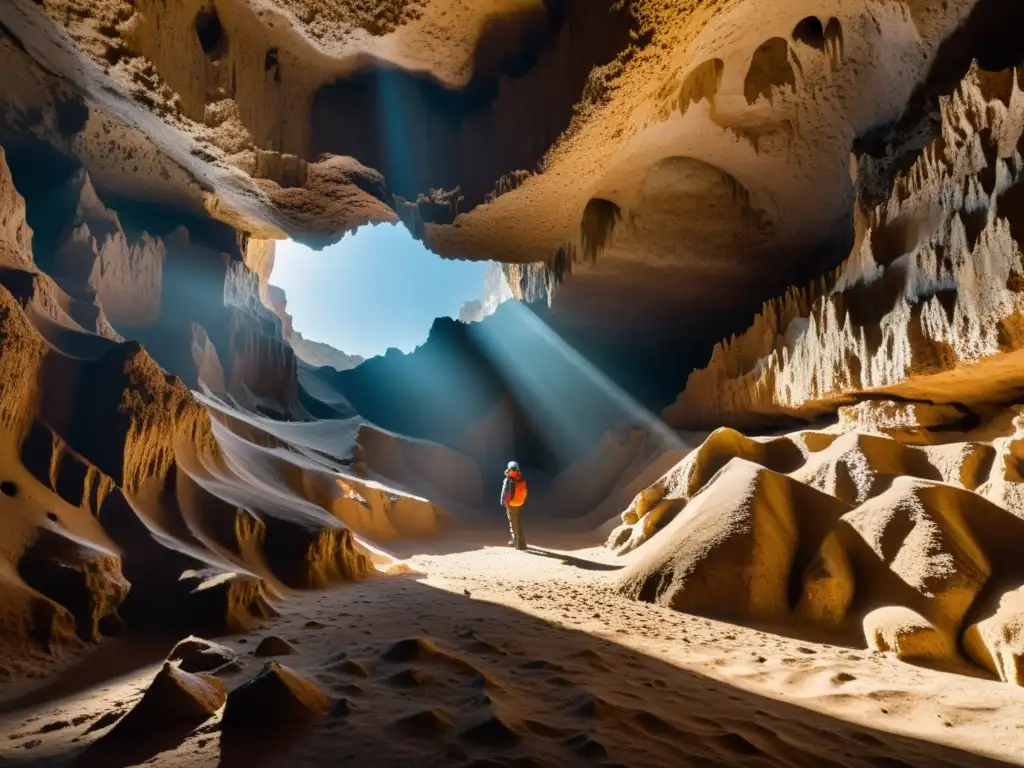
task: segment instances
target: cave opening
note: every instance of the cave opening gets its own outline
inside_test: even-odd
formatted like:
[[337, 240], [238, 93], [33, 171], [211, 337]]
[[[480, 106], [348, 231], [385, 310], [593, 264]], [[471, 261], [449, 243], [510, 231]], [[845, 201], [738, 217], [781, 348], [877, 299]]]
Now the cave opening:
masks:
[[602, 344], [599, 335], [566, 323], [544, 304], [525, 304], [513, 299], [500, 264], [450, 261], [431, 254], [401, 226], [386, 225], [367, 226], [320, 253], [291, 242], [278, 243], [268, 300], [284, 324], [300, 362], [299, 377], [308, 393], [338, 393], [355, 413], [388, 431], [441, 443], [472, 456], [488, 476], [498, 473], [513, 457], [539, 481], [553, 477], [594, 450], [608, 434], [627, 435], [629, 427], [640, 427], [670, 443], [676, 439], [655, 414], [682, 388], [678, 377], [668, 386], [655, 385], [659, 348], [638, 348], [630, 344]]
[[[493, 263], [440, 258], [432, 253], [402, 225], [383, 223], [363, 226], [332, 245], [318, 251], [293, 241], [278, 242], [270, 282], [270, 300], [286, 326], [287, 333], [302, 340], [330, 346], [357, 361], [385, 354], [391, 349], [408, 354], [426, 341], [430, 328], [439, 317], [479, 320], [512, 295], [496, 277], [501, 268]], [[306, 349], [313, 365], [320, 359]]]

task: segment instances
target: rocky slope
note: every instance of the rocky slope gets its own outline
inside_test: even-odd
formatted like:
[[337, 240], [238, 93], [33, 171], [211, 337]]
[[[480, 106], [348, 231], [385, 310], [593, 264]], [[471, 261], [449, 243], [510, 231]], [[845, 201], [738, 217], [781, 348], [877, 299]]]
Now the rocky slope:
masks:
[[990, 73], [975, 66], [955, 92], [941, 99], [941, 132], [897, 180], [889, 199], [870, 210], [859, 209], [857, 241], [849, 258], [834, 273], [767, 303], [748, 331], [715, 347], [709, 366], [692, 374], [677, 402], [664, 413], [670, 423], [692, 426], [728, 423], [740, 426], [776, 421], [785, 416], [813, 418], [857, 397], [892, 397], [971, 406], [1015, 400], [1024, 385], [1024, 368], [1020, 366], [1022, 300], [1020, 292], [1024, 265], [1021, 260], [1024, 131], [1022, 69]]
[[289, 343], [298, 358], [312, 367], [322, 367], [326, 366], [338, 371], [343, 371], [353, 369], [365, 361], [360, 355], [349, 355], [327, 344], [306, 339], [298, 331], [293, 331], [288, 338]]
[[1019, 591], [1024, 576], [1015, 548], [1024, 530], [1024, 515], [1017, 483], [1023, 421], [1002, 416], [987, 426], [996, 439], [982, 442], [978, 433], [950, 433], [920, 425], [909, 407], [902, 414], [876, 413], [871, 431], [845, 432], [839, 428], [753, 440], [725, 427], [713, 433], [704, 444], [636, 498], [609, 539], [609, 546], [635, 555], [620, 580], [623, 593], [680, 610], [778, 629], [783, 632], [895, 653], [900, 658], [960, 670], [966, 658], [1008, 682], [1023, 686]]

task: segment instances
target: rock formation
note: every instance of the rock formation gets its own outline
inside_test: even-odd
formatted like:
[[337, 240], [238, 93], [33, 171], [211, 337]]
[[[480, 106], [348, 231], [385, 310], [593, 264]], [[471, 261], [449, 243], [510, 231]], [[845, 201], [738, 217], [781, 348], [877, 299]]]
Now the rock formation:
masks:
[[239, 662], [238, 654], [225, 646], [194, 636], [189, 636], [177, 643], [168, 655], [168, 662], [178, 662], [178, 668], [188, 673], [207, 672], [215, 672], [237, 666]]
[[655, 483], [638, 493], [607, 542], [621, 553], [637, 551], [620, 585], [626, 594], [685, 610], [848, 638], [904, 659], [956, 668], [966, 657], [1006, 682], [1021, 683], [1019, 590], [1024, 576], [1009, 543], [1021, 536], [1024, 513], [1019, 492], [1020, 395], [1021, 239], [1017, 201], [1024, 164], [1024, 94], [1021, 68], [989, 69], [1022, 59], [1020, 48], [1003, 42], [983, 54], [966, 40], [973, 25], [994, 24], [993, 7], [979, 2], [971, 19], [945, 44], [951, 61], [938, 65], [901, 120], [886, 134], [887, 151], [857, 157], [854, 180], [858, 188], [854, 250], [838, 269], [765, 304], [749, 330], [716, 346], [707, 367], [691, 373], [685, 389], [663, 416], [673, 425], [695, 427], [723, 424], [757, 428], [838, 414], [834, 427], [752, 440], [725, 426]]
[[360, 355], [349, 355], [329, 345], [324, 343], [306, 339], [298, 331], [293, 331], [288, 338], [289, 343], [298, 358], [303, 362], [313, 367], [330, 367], [337, 371], [343, 371], [353, 369], [365, 361]]
[[[834, 430], [798, 432], [782, 437], [750, 439], [723, 427], [653, 486], [639, 493], [608, 542], [621, 551], [637, 550], [621, 581], [622, 590], [638, 599], [662, 603], [675, 608], [745, 622], [766, 622], [799, 633], [815, 631], [853, 643], [860, 632], [867, 646], [909, 659], [956, 663], [961, 640], [971, 658], [1008, 681], [1018, 681], [1016, 589], [1024, 580], [1024, 573], [1011, 545], [1024, 531], [1024, 507], [1003, 493], [1007, 470], [989, 444], [967, 442], [955, 432], [932, 431], [920, 424], [918, 436], [929, 434], [928, 445], [908, 445], [890, 436]], [[1021, 439], [1018, 419], [1000, 442], [1011, 452]]]
[[[632, 340], [686, 326], [688, 335], [709, 343], [738, 312], [837, 263], [847, 243], [853, 185], [835, 183], [855, 139], [874, 139], [880, 126], [898, 121], [917, 84], [964, 52], [979, 51], [1003, 4], [996, 0], [939, 7], [927, 2], [898, 3], [882, 10], [866, 2], [827, 11], [801, 0], [778, 14], [741, 0], [705, 7], [644, 0], [628, 3], [563, 0], [509, 5], [495, 0], [459, 9], [426, 0], [383, 13], [347, 3], [313, 10], [287, 0], [257, 10], [237, 0], [176, 6], [111, 0], [98, 9], [78, 0], [13, 0], [4, 17], [4, 70], [28, 72], [2, 94], [11, 128], [43, 139], [75, 158], [100, 185], [137, 198], [170, 201], [182, 209], [205, 212], [256, 237], [291, 236], [317, 245], [332, 241], [362, 222], [401, 220], [440, 255], [505, 262], [515, 295], [549, 293], [572, 274], [555, 306], [576, 326]], [[940, 52], [941, 44], [965, 21], [971, 26], [958, 50]], [[710, 285], [735, 299], [729, 308], [710, 300]], [[399, 119], [381, 93], [393, 93], [405, 110]], [[743, 30], [743, 46], [724, 45], [732, 29]], [[751, 266], [765, 258], [777, 265], [770, 276]]]
[[[0, 269], [0, 664], [44, 672], [126, 628], [214, 636], [296, 619], [279, 604], [296, 592], [411, 572], [393, 551], [477, 522], [493, 529], [488, 489], [510, 457], [529, 469], [534, 509], [562, 531], [599, 530], [625, 563], [603, 594], [634, 610], [625, 597], [958, 669], [968, 662], [1008, 683], [1024, 684], [1024, 475], [1024, 323], [1024, 46], [1019, 41], [1024, 5], [1013, 0], [788, 0], [631, 0], [336, 0], [5, 0], [0, 9]], [[417, 351], [360, 361], [305, 339], [294, 329], [285, 294], [269, 284], [278, 238], [323, 248], [364, 223], [399, 221], [439, 257], [489, 261], [483, 299], [438, 322]], [[251, 655], [190, 636], [175, 646], [141, 697], [95, 748], [169, 724], [190, 732], [223, 709], [221, 737], [350, 713], [348, 699], [335, 699], [299, 666], [309, 646], [269, 632]], [[451, 735], [447, 759], [470, 760], [466, 744], [516, 749], [532, 727], [590, 760], [610, 757], [590, 724], [574, 736], [512, 716], [500, 680], [417, 636], [320, 671], [370, 679], [386, 666], [387, 689], [426, 688], [436, 678], [404, 664], [423, 662], [472, 678], [473, 719], [441, 707], [397, 712], [380, 730], [405, 736]], [[573, 714], [613, 721], [626, 708], [594, 696], [572, 701]], [[736, 733], [697, 759], [715, 763], [761, 749]], [[628, 722], [660, 743], [680, 742], [653, 713], [633, 709]], [[250, 658], [288, 654], [296, 670], [272, 661], [254, 675]], [[248, 679], [230, 690], [216, 677], [242, 668]], [[782, 742], [761, 725], [755, 742]], [[612, 671], [594, 651], [587, 665]], [[348, 696], [364, 690], [333, 681]]]
[[464, 304], [460, 310], [458, 319], [462, 322], [478, 322], [495, 312], [502, 303], [512, 298], [512, 293], [500, 264], [491, 261], [486, 268], [483, 284], [482, 298]]
[[[107, 271], [105, 259], [125, 257], [127, 266], [145, 263], [133, 254], [168, 252], [187, 264], [188, 235], [137, 240], [126, 235], [119, 216], [100, 202], [85, 176], [74, 175], [75, 223], [62, 243], [80, 243], [84, 250], [57, 249], [53, 262], [63, 281], [53, 281], [35, 266], [24, 202], [13, 187], [6, 165], [0, 165], [4, 190], [3, 263], [0, 267], [0, 325], [3, 341], [0, 392], [4, 459], [3, 498], [10, 509], [4, 529], [2, 653], [5, 659], [43, 653], [51, 658], [129, 626], [168, 625], [212, 632], [242, 630], [276, 614], [270, 603], [287, 589], [319, 588], [336, 581], [364, 578], [373, 570], [369, 553], [352, 534], [412, 526], [429, 536], [445, 513], [430, 502], [366, 480], [351, 468], [356, 459], [386, 473], [389, 457], [378, 438], [360, 447], [359, 423], [339, 433], [346, 439], [318, 444], [315, 424], [294, 423], [285, 439], [275, 435], [275, 422], [222, 404], [235, 391], [267, 409], [298, 402], [294, 363], [275, 365], [285, 346], [275, 317], [264, 332], [254, 278], [240, 265], [220, 274], [224, 326], [225, 387], [214, 391], [206, 377], [209, 361], [198, 361], [191, 374], [208, 395], [192, 394], [179, 378], [166, 373], [136, 341], [125, 341], [106, 319], [102, 303], [109, 298], [118, 306], [125, 335], [145, 327], [128, 324], [127, 318], [163, 323], [171, 330], [184, 305], [168, 288], [168, 272]], [[155, 286], [174, 303], [143, 292], [130, 312], [116, 288], [136, 281]], [[279, 492], [257, 490], [270, 477], [281, 483]], [[151, 264], [171, 263], [166, 253]]]
[[814, 418], [858, 397], [896, 397], [932, 403], [973, 405], [1012, 400], [1024, 383], [1016, 357], [1024, 341], [1019, 318], [1022, 308], [1019, 285], [1022, 278], [1020, 209], [1024, 99], [1020, 69], [989, 73], [974, 67], [955, 93], [941, 99], [941, 134], [927, 147], [906, 174], [897, 179], [890, 199], [861, 217], [853, 253], [831, 276], [767, 303], [748, 331], [715, 347], [709, 366], [692, 374], [677, 402], [664, 413], [668, 422], [689, 427], [726, 423], [744, 427], [784, 417]]
[[315, 683], [292, 670], [275, 662], [269, 662], [261, 672], [230, 693], [227, 701], [223, 721], [227, 727], [245, 727], [278, 726], [301, 722], [312, 717], [327, 715], [331, 706], [331, 700]]

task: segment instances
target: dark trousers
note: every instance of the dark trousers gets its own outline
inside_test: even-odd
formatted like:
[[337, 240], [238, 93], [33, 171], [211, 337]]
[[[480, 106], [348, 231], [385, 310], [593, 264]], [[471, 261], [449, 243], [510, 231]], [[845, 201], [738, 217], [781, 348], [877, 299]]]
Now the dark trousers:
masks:
[[506, 505], [505, 507], [509, 523], [513, 546], [518, 549], [526, 549], [526, 543], [525, 538], [522, 533], [520, 518], [521, 507]]

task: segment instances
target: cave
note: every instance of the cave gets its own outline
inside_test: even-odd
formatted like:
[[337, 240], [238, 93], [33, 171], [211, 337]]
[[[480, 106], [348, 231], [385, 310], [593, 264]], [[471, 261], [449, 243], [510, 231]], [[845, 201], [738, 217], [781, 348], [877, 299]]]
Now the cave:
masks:
[[0, 762], [106, 765], [322, 765], [324, 754], [356, 765], [1007, 765], [1024, 755], [1019, 692], [1024, 683], [1024, 262], [1024, 109], [1020, 3], [1005, 0], [808, 3], [641, 0], [184, 0], [8, 0], [0, 6], [0, 72], [0, 145]]

